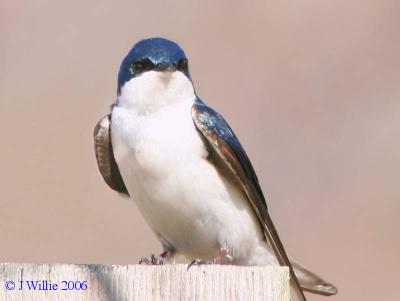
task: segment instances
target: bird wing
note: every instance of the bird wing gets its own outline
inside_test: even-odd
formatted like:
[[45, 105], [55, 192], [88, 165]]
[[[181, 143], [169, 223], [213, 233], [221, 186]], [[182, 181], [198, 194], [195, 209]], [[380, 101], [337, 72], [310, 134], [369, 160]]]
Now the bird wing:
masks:
[[257, 177], [250, 161], [245, 151], [232, 130], [222, 116], [212, 109], [204, 104], [200, 99], [192, 106], [192, 117], [196, 127], [200, 133], [210, 153], [210, 160], [214, 165], [232, 180], [239, 184], [242, 190], [251, 204], [257, 216], [265, 234], [267, 242], [271, 245], [280, 264], [289, 267], [291, 282], [297, 300], [306, 300], [297, 279], [274, 225], [268, 212], [267, 205]]
[[112, 144], [111, 139], [111, 114], [107, 114], [107, 115], [100, 119], [95, 127], [93, 136], [94, 138], [94, 145], [95, 153], [99, 170], [103, 178], [110, 188], [116, 191], [129, 196], [129, 194], [121, 176], [119, 169], [114, 157]]

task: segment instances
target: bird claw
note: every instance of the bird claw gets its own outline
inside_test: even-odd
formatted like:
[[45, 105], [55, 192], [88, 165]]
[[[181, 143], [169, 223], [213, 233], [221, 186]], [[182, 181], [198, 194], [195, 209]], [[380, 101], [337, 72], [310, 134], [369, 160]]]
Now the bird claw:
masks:
[[227, 248], [221, 248], [220, 252], [218, 254], [214, 259], [210, 260], [201, 259], [197, 258], [191, 261], [188, 266], [187, 269], [188, 270], [193, 266], [195, 265], [200, 266], [200, 265], [213, 264], [222, 264], [227, 261], [230, 262], [233, 260], [233, 256], [230, 253], [229, 249]]
[[197, 258], [193, 260], [188, 264], [187, 270], [189, 270], [191, 267], [196, 265], [197, 266], [211, 264], [216, 264], [215, 259], [211, 260], [206, 260]]
[[163, 265], [165, 264], [165, 260], [161, 257], [154, 254], [151, 254], [150, 259], [143, 257], [139, 260], [139, 264], [150, 265]]

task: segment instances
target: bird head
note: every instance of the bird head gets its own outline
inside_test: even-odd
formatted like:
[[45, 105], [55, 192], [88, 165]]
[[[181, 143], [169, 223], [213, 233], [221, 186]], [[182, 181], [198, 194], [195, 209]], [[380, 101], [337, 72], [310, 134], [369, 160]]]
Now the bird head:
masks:
[[183, 50], [175, 42], [162, 38], [148, 38], [140, 41], [134, 45], [122, 62], [120, 68], [118, 76], [118, 94], [120, 93], [122, 88], [126, 82], [130, 81], [133, 78], [141, 76], [149, 71], [168, 72], [180, 71], [190, 80], [188, 65], [188, 60]]

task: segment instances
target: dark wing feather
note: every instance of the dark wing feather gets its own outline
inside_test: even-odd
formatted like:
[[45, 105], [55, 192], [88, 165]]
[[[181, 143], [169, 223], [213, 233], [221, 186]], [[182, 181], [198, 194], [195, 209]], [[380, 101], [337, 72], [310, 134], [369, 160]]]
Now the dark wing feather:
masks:
[[203, 137], [211, 153], [212, 158], [217, 165], [230, 173], [229, 177], [233, 179], [240, 184], [243, 191], [250, 202], [258, 218], [266, 236], [268, 243], [272, 246], [281, 265], [288, 266], [290, 271], [292, 285], [295, 289], [297, 297], [301, 300], [306, 300], [297, 280], [290, 262], [267, 210], [267, 205], [256, 175], [251, 163], [239, 141], [225, 120], [219, 114], [199, 100], [192, 106], [192, 117], [197, 128]]
[[97, 162], [99, 170], [102, 176], [105, 181], [112, 189], [121, 193], [130, 196], [124, 183], [115, 160], [111, 140], [111, 134], [110, 129], [111, 119], [110, 113], [99, 120], [99, 121], [95, 127], [93, 137], [94, 135], [94, 145]]

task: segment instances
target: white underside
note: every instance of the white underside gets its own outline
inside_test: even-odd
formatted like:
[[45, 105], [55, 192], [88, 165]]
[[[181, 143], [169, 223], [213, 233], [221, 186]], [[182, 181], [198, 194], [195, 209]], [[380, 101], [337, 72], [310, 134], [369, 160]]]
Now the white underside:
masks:
[[278, 264], [262, 237], [263, 233], [250, 205], [240, 190], [222, 177], [207, 159], [207, 151], [194, 125], [191, 115], [191, 107], [196, 97], [191, 83], [181, 72], [165, 73], [151, 71], [129, 81], [122, 89], [117, 106], [113, 108], [111, 128], [114, 155], [127, 188], [148, 223], [161, 241], [174, 247], [178, 252], [191, 259], [196, 258], [210, 259], [215, 257], [223, 246], [233, 250], [234, 263], [248, 265]]

